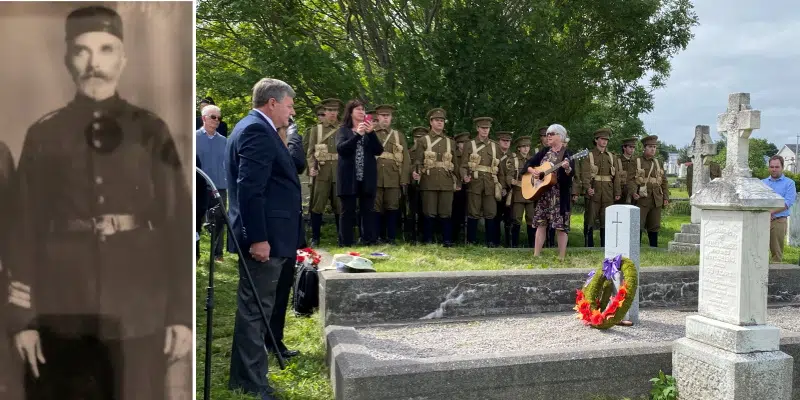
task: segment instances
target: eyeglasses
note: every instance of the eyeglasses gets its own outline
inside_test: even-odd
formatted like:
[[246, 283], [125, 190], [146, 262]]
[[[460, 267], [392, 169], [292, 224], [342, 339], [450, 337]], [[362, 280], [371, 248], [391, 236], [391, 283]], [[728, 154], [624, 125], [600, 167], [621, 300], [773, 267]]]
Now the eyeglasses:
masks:
[[558, 136], [558, 133], [554, 132], [547, 132], [546, 135], [546, 136], [550, 137], [548, 136]]
[[209, 119], [216, 120], [221, 119], [221, 117], [214, 115], [208, 115], [205, 117], [211, 118]]

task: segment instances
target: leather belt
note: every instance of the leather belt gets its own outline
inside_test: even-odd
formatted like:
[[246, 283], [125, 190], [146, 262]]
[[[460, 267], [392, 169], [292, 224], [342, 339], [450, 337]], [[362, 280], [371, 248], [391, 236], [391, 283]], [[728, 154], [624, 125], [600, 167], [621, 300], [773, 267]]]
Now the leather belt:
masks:
[[[49, 223], [51, 232], [66, 231], [66, 232], [83, 233], [91, 232], [103, 236], [109, 236], [117, 233], [130, 231], [140, 227], [139, 222], [134, 215], [126, 214], [104, 214], [99, 216], [86, 219], [71, 219], [64, 222], [63, 224], [53, 220]], [[151, 221], [147, 221], [150, 230], [154, 229], [153, 228]]]
[[595, 181], [602, 182], [612, 182], [612, 176], [608, 175], [597, 175], [593, 178]]

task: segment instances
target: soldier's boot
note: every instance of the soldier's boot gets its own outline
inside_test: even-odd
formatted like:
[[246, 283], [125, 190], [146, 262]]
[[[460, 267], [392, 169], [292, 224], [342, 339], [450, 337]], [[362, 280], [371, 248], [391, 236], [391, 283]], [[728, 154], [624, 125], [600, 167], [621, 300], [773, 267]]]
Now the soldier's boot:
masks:
[[311, 217], [312, 237], [310, 247], [315, 248], [319, 246], [321, 232], [322, 218], [322, 214], [315, 213], [311, 213]]
[[467, 238], [467, 242], [470, 244], [477, 245], [477, 232], [478, 220], [473, 218], [467, 218], [467, 230], [466, 234]]
[[648, 236], [649, 242], [650, 247], [658, 247], [658, 232], [648, 232]]
[[442, 232], [442, 242], [444, 247], [453, 247], [452, 226], [452, 222], [450, 218], [439, 218], [441, 226]]
[[336, 228], [337, 240], [339, 247], [343, 247], [343, 241], [340, 230], [340, 214], [334, 214], [334, 220]]
[[556, 231], [554, 228], [549, 228], [548, 226], [547, 235], [547, 239], [548, 245], [547, 247], [553, 248], [557, 247], [557, 244], [555, 239], [555, 235]]
[[534, 248], [535, 244], [535, 239], [536, 229], [530, 226], [527, 226], [527, 233], [528, 247], [530, 248]]
[[593, 228], [587, 228], [586, 233], [586, 237], [587, 247], [594, 247]]
[[398, 210], [390, 210], [386, 212], [386, 234], [384, 240], [384, 242], [391, 244], [395, 244], [396, 237], [397, 223]]
[[423, 244], [431, 244], [433, 240], [433, 218], [425, 216], [423, 219]]
[[496, 247], [496, 242], [495, 237], [497, 219], [495, 218], [490, 219], [486, 218], [485, 220], [484, 218], [485, 224], [486, 247], [492, 248]]
[[513, 248], [518, 248], [519, 246], [519, 237], [521, 228], [519, 224], [512, 224], [514, 225], [510, 227], [511, 234], [510, 241], [510, 246]]
[[605, 231], [604, 227], [599, 229], [600, 233], [600, 245], [601, 247], [605, 247]]
[[[517, 232], [517, 236], [519, 232], [519, 226], [510, 223], [507, 221], [504, 222], [505, 240], [505, 247], [508, 248], [518, 247], [513, 240], [512, 234], [513, 232], [514, 226], [516, 226]], [[518, 235], [517, 237], [517, 243], [518, 241]]]

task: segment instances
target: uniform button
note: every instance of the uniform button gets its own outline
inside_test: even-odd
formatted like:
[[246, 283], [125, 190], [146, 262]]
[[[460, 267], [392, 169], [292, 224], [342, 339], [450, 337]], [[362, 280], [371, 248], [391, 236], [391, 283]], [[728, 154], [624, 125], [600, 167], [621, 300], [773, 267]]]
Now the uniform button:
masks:
[[99, 130], [100, 128], [100, 123], [98, 122], [94, 122], [92, 125], [94, 130]]
[[94, 111], [93, 115], [95, 118], [99, 118], [103, 115], [101, 111]]
[[96, 148], [100, 148], [102, 146], [102, 142], [98, 139], [95, 139], [93, 140], [93, 144]]
[[106, 237], [105, 235], [101, 235], [100, 234], [99, 239], [101, 242], [105, 242], [106, 241]]
[[98, 199], [98, 203], [100, 204], [104, 204], [105, 201], [104, 196], [99, 196]]
[[98, 184], [98, 185], [103, 183], [103, 180], [101, 176], [96, 176], [95, 179], [95, 183]]

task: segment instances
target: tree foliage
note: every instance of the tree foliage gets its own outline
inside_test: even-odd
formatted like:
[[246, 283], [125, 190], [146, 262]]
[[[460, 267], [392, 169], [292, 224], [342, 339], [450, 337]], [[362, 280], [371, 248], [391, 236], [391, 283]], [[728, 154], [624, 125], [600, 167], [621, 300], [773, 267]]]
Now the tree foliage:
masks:
[[559, 122], [568, 128], [576, 147], [591, 147], [591, 132], [605, 126], [614, 128], [613, 146], [618, 146], [623, 138], [645, 134], [639, 115], [653, 108], [652, 90], [663, 87], [670, 70], [670, 57], [684, 49], [692, 37], [691, 27], [698, 23], [689, 0], [530, 0], [199, 0], [197, 7], [197, 94], [214, 96], [229, 121], [240, 117], [248, 110], [252, 85], [266, 75], [284, 80], [297, 90], [296, 108], [301, 125], [314, 124], [313, 107], [323, 98], [336, 97], [345, 101], [357, 97], [372, 105], [389, 102], [398, 108], [394, 122], [407, 133], [415, 125], [427, 125], [423, 115], [432, 107], [442, 107], [448, 112], [447, 132], [473, 131], [472, 118], [480, 116], [495, 117], [494, 130], [511, 130], [520, 135], [531, 135], [536, 127]]

